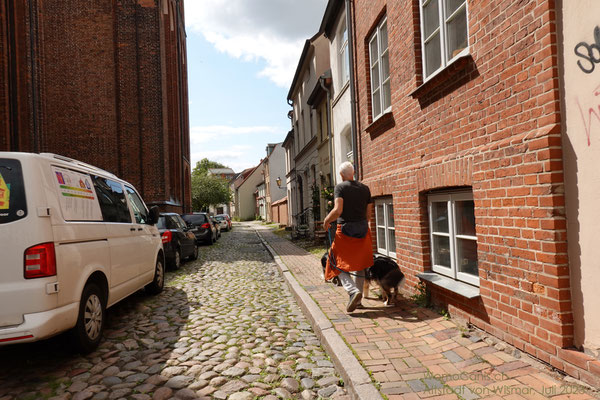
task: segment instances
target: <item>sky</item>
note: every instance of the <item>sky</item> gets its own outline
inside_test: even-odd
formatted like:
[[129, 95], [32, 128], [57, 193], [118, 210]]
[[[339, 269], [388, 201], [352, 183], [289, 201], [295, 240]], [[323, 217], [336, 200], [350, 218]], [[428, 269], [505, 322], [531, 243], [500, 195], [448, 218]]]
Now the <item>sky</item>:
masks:
[[255, 166], [265, 157], [267, 144], [282, 142], [291, 127], [287, 114], [291, 108], [287, 102], [287, 94], [299, 61], [304, 42], [318, 32], [327, 0], [185, 0], [185, 10], [187, 45], [191, 154], [192, 166], [204, 157], [230, 167], [236, 172]]

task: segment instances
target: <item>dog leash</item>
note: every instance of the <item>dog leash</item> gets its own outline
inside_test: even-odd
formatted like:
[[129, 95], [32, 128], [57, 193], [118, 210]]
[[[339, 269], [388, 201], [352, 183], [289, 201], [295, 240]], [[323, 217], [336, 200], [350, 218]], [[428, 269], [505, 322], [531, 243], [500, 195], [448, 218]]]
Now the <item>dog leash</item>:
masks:
[[352, 276], [359, 277], [366, 277], [366, 272], [364, 276], [362, 275], [358, 275], [354, 273], [347, 271], [345, 271], [337, 267], [335, 261], [335, 257], [331, 257], [330, 253], [332, 250], [332, 245], [333, 241], [331, 239], [330, 231], [328, 228], [327, 232], [329, 244], [328, 252], [327, 250], [328, 260], [330, 261], [330, 265], [337, 270], [341, 272], [344, 272]]

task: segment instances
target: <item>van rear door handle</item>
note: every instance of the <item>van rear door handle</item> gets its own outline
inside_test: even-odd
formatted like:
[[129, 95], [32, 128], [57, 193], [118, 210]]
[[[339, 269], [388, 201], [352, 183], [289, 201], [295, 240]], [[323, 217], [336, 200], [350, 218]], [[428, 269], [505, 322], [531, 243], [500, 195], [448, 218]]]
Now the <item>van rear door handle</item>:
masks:
[[144, 229], [140, 227], [136, 229], [138, 230], [136, 231], [141, 231]]
[[132, 228], [134, 227], [130, 228], [130, 231], [135, 231], [136, 229], [137, 228]]

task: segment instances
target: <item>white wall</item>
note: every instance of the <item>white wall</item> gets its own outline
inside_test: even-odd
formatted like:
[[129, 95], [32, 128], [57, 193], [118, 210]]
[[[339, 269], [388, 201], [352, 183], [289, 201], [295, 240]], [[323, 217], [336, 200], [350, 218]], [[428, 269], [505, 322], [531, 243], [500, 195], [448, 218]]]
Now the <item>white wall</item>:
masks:
[[254, 219], [256, 210], [256, 203], [254, 195], [258, 184], [259, 184], [263, 178], [264, 165], [262, 162], [247, 178], [244, 182], [238, 189], [239, 199], [238, 198], [239, 210], [236, 210], [241, 220], [247, 220]]
[[[286, 190], [286, 158], [285, 149], [283, 148], [281, 143], [278, 143], [273, 150], [269, 158], [269, 173], [270, 185], [271, 203], [279, 200], [283, 198], [287, 195]], [[281, 180], [281, 187], [277, 186], [276, 180], [279, 176]]]
[[561, 44], [562, 61], [563, 102], [563, 116], [564, 126], [563, 147], [567, 216], [568, 249], [575, 328], [575, 344], [587, 352], [598, 356], [600, 352], [600, 313], [597, 308], [600, 304], [600, 291], [598, 287], [600, 280], [600, 131], [600, 63], [589, 62], [589, 50], [597, 58], [600, 54], [600, 45], [594, 37], [595, 29], [600, 34], [600, 2], [596, 0], [579, 0], [575, 2], [563, 0], [560, 6], [562, 12], [563, 40]]

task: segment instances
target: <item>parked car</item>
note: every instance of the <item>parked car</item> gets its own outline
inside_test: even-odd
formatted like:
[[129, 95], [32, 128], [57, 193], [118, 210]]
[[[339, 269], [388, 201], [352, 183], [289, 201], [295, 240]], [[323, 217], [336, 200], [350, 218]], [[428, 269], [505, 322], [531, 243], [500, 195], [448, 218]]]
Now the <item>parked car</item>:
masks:
[[161, 293], [164, 283], [164, 251], [156, 224], [159, 214], [157, 206], [148, 209], [133, 185], [99, 168], [62, 156], [51, 154], [0, 152], [0, 253], [2, 257], [0, 272], [0, 345], [37, 341], [69, 330], [74, 344], [83, 354], [93, 351], [101, 341], [106, 319], [106, 309], [142, 288], [153, 294]]
[[210, 219], [216, 230], [217, 239], [221, 237], [221, 227], [218, 221], [212, 216], [210, 216]]
[[214, 217], [220, 225], [222, 230], [228, 231], [231, 230], [231, 226], [232, 226], [230, 217], [226, 214], [218, 214]]
[[180, 268], [183, 259], [197, 260], [198, 256], [198, 246], [196, 242], [196, 238], [190, 227], [177, 213], [161, 213], [158, 221], [157, 226], [161, 235], [166, 260], [168, 265], [174, 269]]
[[194, 213], [181, 215], [182, 219], [193, 228], [193, 232], [195, 235], [197, 244], [202, 242], [211, 245], [217, 240], [217, 232], [207, 213], [196, 212]]

